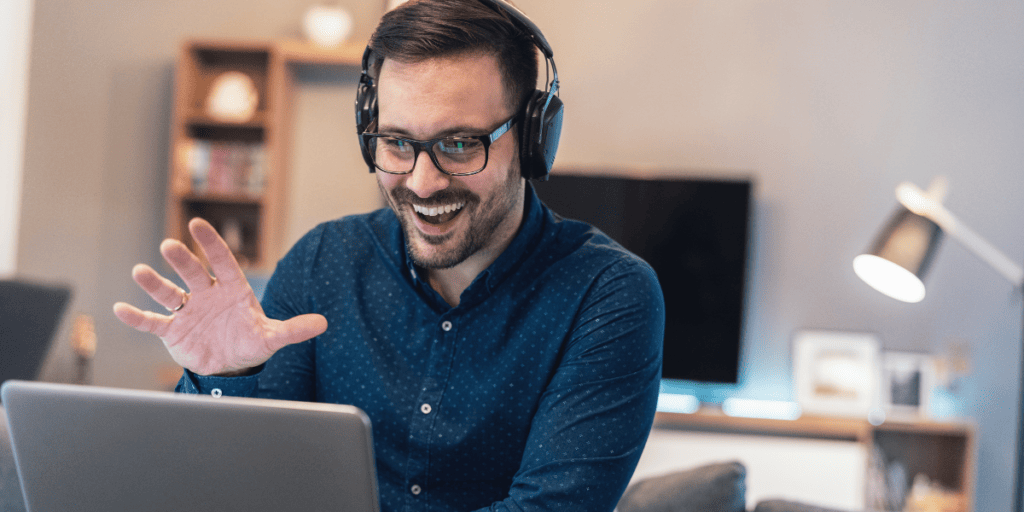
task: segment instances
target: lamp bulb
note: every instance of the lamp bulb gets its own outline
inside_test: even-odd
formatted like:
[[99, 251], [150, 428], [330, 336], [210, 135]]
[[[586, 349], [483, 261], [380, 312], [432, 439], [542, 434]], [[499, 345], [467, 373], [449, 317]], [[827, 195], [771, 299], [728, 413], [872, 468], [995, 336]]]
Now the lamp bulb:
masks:
[[871, 254], [863, 254], [854, 258], [853, 265], [856, 274], [869, 285], [881, 293], [898, 300], [909, 303], [918, 303], [925, 297], [925, 287], [923, 283], [915, 274], [888, 260]]

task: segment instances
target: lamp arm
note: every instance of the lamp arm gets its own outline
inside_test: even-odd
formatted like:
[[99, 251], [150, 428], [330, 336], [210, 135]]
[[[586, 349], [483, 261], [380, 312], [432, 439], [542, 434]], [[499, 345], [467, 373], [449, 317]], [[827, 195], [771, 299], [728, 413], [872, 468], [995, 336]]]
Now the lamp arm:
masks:
[[1017, 287], [1024, 285], [1024, 269], [962, 222], [938, 201], [912, 183], [904, 182], [897, 186], [896, 194], [900, 203], [914, 213], [933, 221], [945, 232], [957, 240], [977, 256], [991, 266], [1003, 276]]

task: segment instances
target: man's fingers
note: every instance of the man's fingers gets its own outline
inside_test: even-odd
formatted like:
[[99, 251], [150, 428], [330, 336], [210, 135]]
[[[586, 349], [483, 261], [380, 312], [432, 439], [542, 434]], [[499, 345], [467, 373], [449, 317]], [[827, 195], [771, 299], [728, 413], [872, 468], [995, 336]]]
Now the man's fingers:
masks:
[[160, 245], [160, 251], [165, 259], [182, 279], [191, 292], [204, 290], [212, 285], [213, 280], [200, 261], [181, 241], [166, 238]]
[[327, 321], [324, 316], [317, 314], [306, 314], [291, 318], [281, 323], [280, 328], [275, 337], [275, 350], [288, 345], [302, 342], [324, 333], [327, 328]]
[[244, 274], [227, 244], [211, 225], [202, 218], [193, 218], [189, 223], [190, 232], [205, 254], [215, 276], [220, 280], [226, 283], [232, 283], [245, 280]]
[[146, 264], [138, 264], [133, 268], [132, 273], [133, 280], [157, 302], [166, 308], [171, 310], [180, 305], [183, 300], [183, 295], [184, 291], [174, 283], [162, 276]]
[[170, 326], [171, 321], [171, 317], [157, 314], [149, 311], [143, 311], [129, 304], [119, 302], [114, 305], [113, 309], [114, 313], [123, 323], [140, 331], [150, 333], [163, 338]]

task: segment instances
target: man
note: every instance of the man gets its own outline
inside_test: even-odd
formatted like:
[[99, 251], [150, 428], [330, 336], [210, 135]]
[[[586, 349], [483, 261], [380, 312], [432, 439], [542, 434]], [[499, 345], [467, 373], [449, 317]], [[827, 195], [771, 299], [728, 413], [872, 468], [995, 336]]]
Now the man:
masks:
[[173, 358], [187, 370], [178, 391], [356, 404], [372, 419], [382, 510], [468, 511], [473, 510], [613, 510], [636, 465], [652, 422], [659, 386], [665, 306], [651, 267], [592, 227], [560, 218], [542, 205], [523, 175], [538, 169], [521, 169], [525, 105], [536, 95], [537, 60], [534, 35], [494, 0], [413, 0], [386, 15], [369, 42], [375, 56], [366, 71], [378, 104], [360, 139], [389, 208], [321, 224], [298, 242], [278, 265], [260, 306], [226, 245], [207, 222], [194, 218], [189, 227], [217, 277], [212, 277], [180, 241], [165, 240], [160, 251], [190, 289], [187, 293], [143, 264], [132, 270], [137, 283], [173, 314], [164, 316], [119, 303], [113, 309], [126, 324], [161, 337]]

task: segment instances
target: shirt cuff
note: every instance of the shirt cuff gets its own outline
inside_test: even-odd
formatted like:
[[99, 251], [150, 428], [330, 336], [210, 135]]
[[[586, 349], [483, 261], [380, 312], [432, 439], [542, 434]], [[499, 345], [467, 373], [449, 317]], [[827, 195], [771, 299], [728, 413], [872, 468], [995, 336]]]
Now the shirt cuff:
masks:
[[216, 396], [223, 395], [241, 397], [249, 397], [254, 396], [258, 387], [259, 378], [265, 366], [261, 364], [252, 375], [233, 377], [203, 376], [186, 369], [176, 391], [187, 394], [204, 394]]

